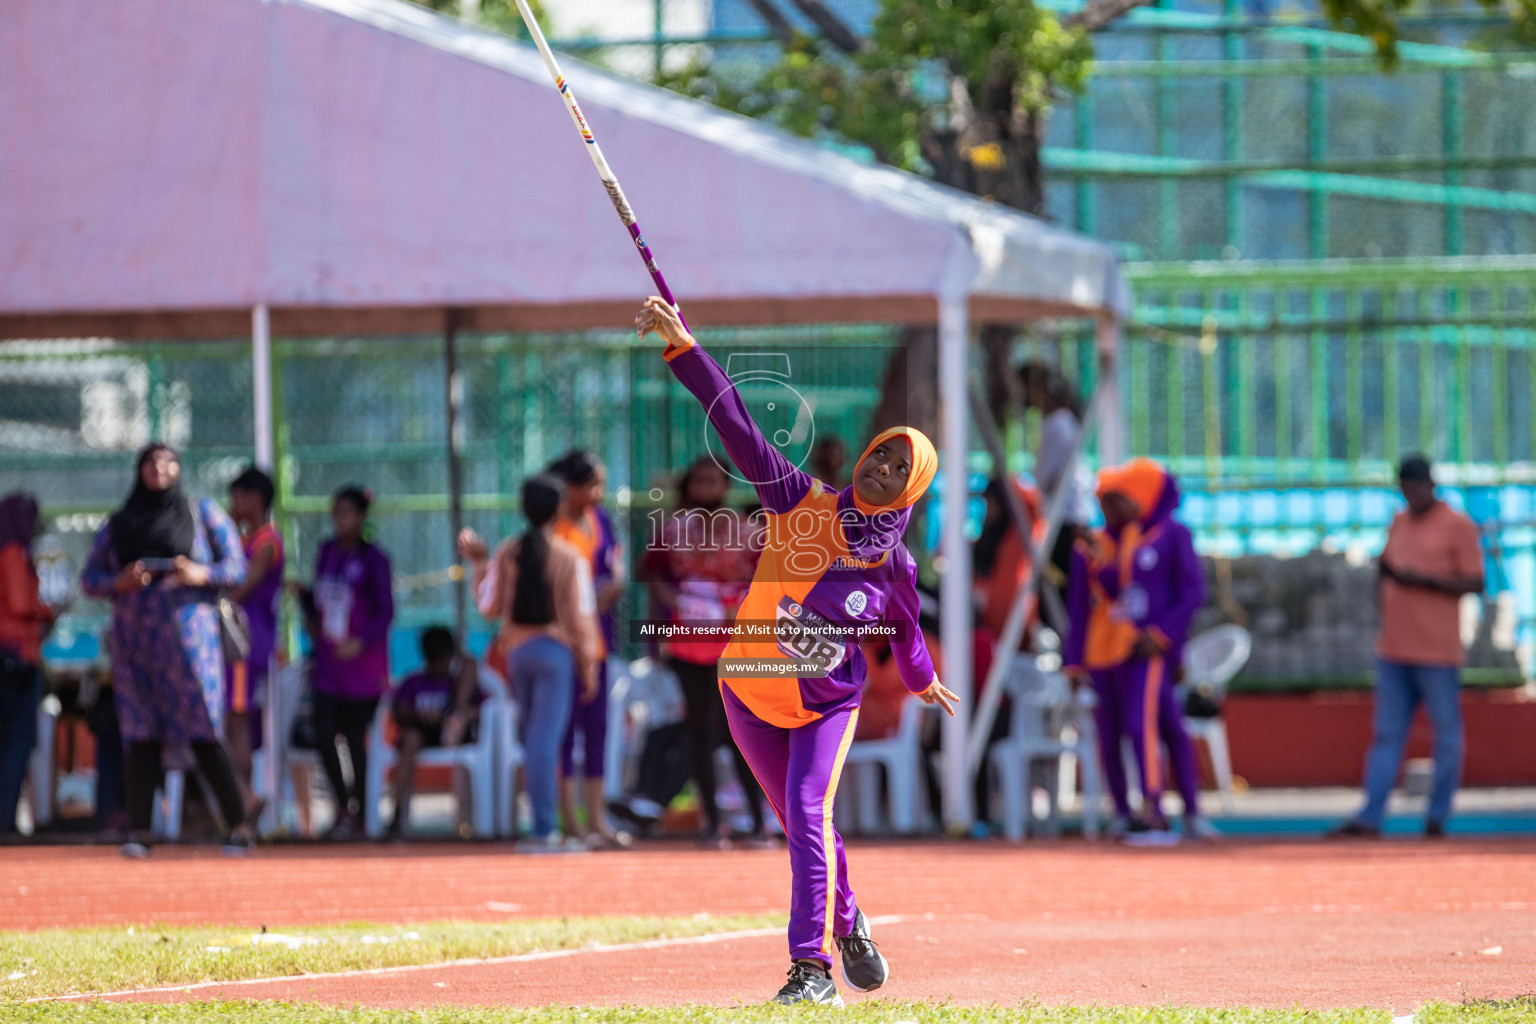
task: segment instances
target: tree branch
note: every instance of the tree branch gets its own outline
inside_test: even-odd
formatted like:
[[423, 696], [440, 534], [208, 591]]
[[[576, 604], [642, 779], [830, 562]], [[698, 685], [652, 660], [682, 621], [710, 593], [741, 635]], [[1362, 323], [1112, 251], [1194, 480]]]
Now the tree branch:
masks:
[[1063, 21], [1065, 27], [1081, 27], [1090, 32], [1099, 30], [1133, 10], [1140, 7], [1149, 5], [1150, 0], [1091, 0], [1084, 8]]
[[798, 9], [814, 24], [828, 42], [846, 54], [853, 55], [864, 48], [864, 43], [840, 17], [833, 12], [820, 0], [791, 0]]
[[763, 21], [770, 32], [781, 46], [788, 47], [793, 43], [794, 29], [771, 0], [747, 0], [748, 3]]

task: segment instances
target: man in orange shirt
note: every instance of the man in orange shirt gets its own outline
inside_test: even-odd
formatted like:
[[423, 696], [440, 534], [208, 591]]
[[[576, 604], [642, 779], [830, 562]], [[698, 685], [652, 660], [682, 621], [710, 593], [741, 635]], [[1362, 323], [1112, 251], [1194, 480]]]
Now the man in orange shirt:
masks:
[[1402, 460], [1398, 479], [1408, 507], [1394, 518], [1379, 564], [1380, 625], [1373, 743], [1365, 763], [1366, 804], [1353, 818], [1329, 832], [1332, 837], [1378, 837], [1416, 707], [1423, 703], [1434, 730], [1434, 776], [1425, 827], [1426, 838], [1442, 838], [1463, 767], [1463, 741], [1459, 689], [1464, 653], [1460, 632], [1459, 599], [1484, 589], [1484, 568], [1478, 528], [1472, 521], [1437, 498], [1428, 460], [1415, 454]]

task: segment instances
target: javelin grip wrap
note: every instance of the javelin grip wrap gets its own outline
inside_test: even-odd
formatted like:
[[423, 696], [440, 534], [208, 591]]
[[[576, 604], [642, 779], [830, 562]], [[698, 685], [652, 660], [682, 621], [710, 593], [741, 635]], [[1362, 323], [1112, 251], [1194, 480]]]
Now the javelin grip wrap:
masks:
[[580, 133], [613, 205], [630, 236], [662, 298], [677, 311], [681, 320], [682, 315], [677, 303], [640, 231], [633, 211], [606, 161], [569, 85], [564, 78], [530, 7], [527, 0], [515, 0], [521, 16], [560, 94], [575, 125]]
[[636, 224], [636, 218], [621, 188], [616, 180], [604, 179], [603, 184], [622, 222], [628, 227]]

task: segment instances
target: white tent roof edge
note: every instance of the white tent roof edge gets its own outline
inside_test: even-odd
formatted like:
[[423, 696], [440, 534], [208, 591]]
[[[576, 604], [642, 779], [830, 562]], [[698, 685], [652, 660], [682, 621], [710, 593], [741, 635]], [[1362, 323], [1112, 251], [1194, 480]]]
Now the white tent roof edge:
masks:
[[[1131, 292], [1112, 246], [896, 168], [860, 161], [759, 122], [643, 82], [628, 79], [562, 54], [560, 58], [569, 86], [585, 108], [606, 108], [683, 133], [765, 164], [828, 183], [904, 215], [947, 224], [956, 229], [957, 242], [943, 288], [959, 286], [961, 295], [1020, 299], [1073, 307], [1084, 312], [1124, 318], [1131, 309]], [[268, 4], [283, 4], [327, 11], [547, 86], [553, 94], [555, 86], [535, 48], [496, 32], [471, 26], [402, 0], [262, 0]], [[1039, 261], [1064, 261], [1077, 269], [1054, 295], [1041, 294]]]

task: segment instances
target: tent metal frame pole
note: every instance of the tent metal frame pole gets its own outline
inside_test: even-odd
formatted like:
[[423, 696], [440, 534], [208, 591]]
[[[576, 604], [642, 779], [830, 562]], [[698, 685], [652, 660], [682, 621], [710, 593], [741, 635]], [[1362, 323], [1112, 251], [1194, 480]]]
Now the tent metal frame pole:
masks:
[[950, 831], [966, 831], [973, 821], [972, 790], [964, 759], [974, 690], [971, 677], [971, 551], [965, 533], [968, 498], [968, 389], [967, 356], [969, 332], [967, 295], [960, 289], [946, 289], [940, 296], [938, 322], [938, 364], [941, 438], [944, 470], [942, 550], [944, 562], [940, 580], [940, 618], [945, 684], [960, 697], [954, 716], [942, 719], [943, 819]]
[[273, 408], [272, 360], [269, 310], [265, 303], [254, 306], [252, 313], [252, 355], [255, 464], [270, 475], [275, 471]]
[[1038, 598], [1033, 581], [1042, 579], [1066, 510], [1066, 500], [1074, 474], [1096, 424], [1102, 424], [1101, 408], [1108, 397], [1102, 386], [1094, 392], [1084, 417], [1084, 425], [1075, 442], [1064, 473], [1055, 490], [1047, 497], [1044, 512], [1048, 530], [1038, 546], [1030, 545], [1031, 561], [1030, 585], [1019, 588], [995, 648], [998, 653], [994, 658], [975, 710], [967, 746], [966, 769], [969, 777], [986, 768], [982, 759], [1001, 699], [1004, 677], [1011, 670], [1029, 618], [1033, 614]]
[[445, 314], [443, 341], [445, 373], [445, 397], [451, 557], [450, 561], [454, 592], [455, 635], [461, 648], [467, 643], [467, 580], [457, 552], [457, 539], [464, 526], [463, 512], [462, 455], [464, 444], [463, 402], [464, 392], [462, 378], [458, 368], [457, 335], [459, 320], [458, 310], [449, 309]]
[[1111, 313], [1104, 313], [1097, 318], [1095, 335], [1098, 366], [1096, 393], [1099, 407], [1098, 411], [1099, 465], [1104, 466], [1117, 464], [1124, 459], [1124, 441], [1119, 373], [1119, 358], [1122, 346], [1122, 328], [1118, 318]]
[[[274, 402], [272, 352], [269, 309], [265, 303], [257, 303], [252, 310], [253, 435], [255, 465], [277, 481], [274, 430]], [[269, 684], [261, 710], [264, 735], [271, 738], [269, 754], [264, 760], [262, 778], [253, 781], [266, 802], [261, 819], [255, 825], [259, 833], [265, 834], [277, 828], [280, 802], [280, 780], [282, 769], [282, 740], [277, 740], [282, 711], [277, 706], [276, 687]], [[268, 666], [267, 677], [269, 681], [276, 677], [276, 659]]]

